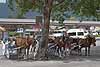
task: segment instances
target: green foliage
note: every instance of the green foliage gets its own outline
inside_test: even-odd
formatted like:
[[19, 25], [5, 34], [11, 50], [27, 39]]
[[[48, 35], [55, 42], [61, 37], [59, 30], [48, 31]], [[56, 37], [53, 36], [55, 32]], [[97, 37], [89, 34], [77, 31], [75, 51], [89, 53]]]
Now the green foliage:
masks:
[[[46, 3], [44, 1], [46, 0], [13, 0], [9, 0], [9, 8], [10, 6], [11, 10], [15, 11], [14, 10], [15, 7], [18, 11], [17, 18], [23, 18], [24, 14], [26, 14], [26, 12], [29, 12], [27, 11], [32, 10], [40, 13], [43, 14], [44, 3]], [[66, 9], [67, 7], [68, 1], [66, 0], [54, 0], [53, 3], [52, 7], [51, 5], [52, 9], [51, 14], [52, 17], [51, 18], [57, 19], [58, 21], [58, 19], [62, 21], [63, 20], [64, 20], [63, 16], [63, 12], [68, 9]], [[13, 4], [14, 1], [17, 3], [15, 4]], [[59, 19], [58, 17], [59, 15]], [[48, 0], [48, 1], [49, 1], [50, 0]], [[65, 7], [64, 8], [64, 6], [65, 6]]]
[[68, 0], [65, 0], [64, 2], [58, 5], [53, 5], [52, 11], [51, 14], [51, 18], [54, 20], [59, 20], [60, 22], [64, 21], [65, 17], [64, 19], [64, 12], [68, 10], [68, 4], [69, 6]]
[[77, 15], [89, 17], [93, 16], [97, 18], [98, 14], [96, 10], [98, 9], [96, 8], [100, 8], [100, 0], [80, 0], [77, 4], [75, 8], [76, 9], [74, 9], [77, 14]]
[[[68, 11], [72, 12], [70, 11], [74, 11], [74, 15], [75, 14], [81, 17], [84, 16], [89, 17], [93, 16], [99, 19], [99, 16], [96, 10], [99, 9], [100, 9], [100, 0], [53, 0], [53, 5], [51, 6], [52, 8], [51, 15], [51, 19], [55, 20], [59, 20], [62, 21], [68, 17], [64, 14], [64, 12]], [[13, 0], [9, 0], [9, 5], [10, 9], [14, 11], [15, 9], [15, 7], [18, 11], [17, 18], [24, 18], [24, 14], [30, 10], [32, 10], [40, 13], [43, 14], [43, 11], [45, 0]], [[13, 1], [17, 2], [15, 3], [13, 3]]]

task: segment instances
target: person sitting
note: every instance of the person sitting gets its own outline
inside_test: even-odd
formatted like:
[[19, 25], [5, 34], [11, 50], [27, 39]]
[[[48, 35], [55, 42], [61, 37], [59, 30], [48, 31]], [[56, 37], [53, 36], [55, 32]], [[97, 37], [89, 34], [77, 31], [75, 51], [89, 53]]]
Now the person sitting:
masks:
[[12, 48], [11, 49], [16, 47], [15, 42], [15, 40], [11, 38], [9, 40], [8, 48]]

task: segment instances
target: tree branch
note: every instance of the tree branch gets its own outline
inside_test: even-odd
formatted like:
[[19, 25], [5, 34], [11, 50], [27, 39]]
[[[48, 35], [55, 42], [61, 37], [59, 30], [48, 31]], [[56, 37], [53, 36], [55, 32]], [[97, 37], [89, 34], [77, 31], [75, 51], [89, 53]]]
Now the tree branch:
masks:
[[58, 3], [54, 5], [55, 7], [60, 5], [64, 3], [65, 1], [66, 0], [61, 0], [58, 2], [57, 0]]

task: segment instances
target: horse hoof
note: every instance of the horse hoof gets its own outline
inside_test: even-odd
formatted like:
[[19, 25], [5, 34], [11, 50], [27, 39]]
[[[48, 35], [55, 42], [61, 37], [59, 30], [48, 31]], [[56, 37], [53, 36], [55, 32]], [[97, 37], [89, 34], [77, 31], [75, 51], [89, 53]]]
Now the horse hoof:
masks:
[[82, 54], [79, 54], [79, 56], [82, 56]]

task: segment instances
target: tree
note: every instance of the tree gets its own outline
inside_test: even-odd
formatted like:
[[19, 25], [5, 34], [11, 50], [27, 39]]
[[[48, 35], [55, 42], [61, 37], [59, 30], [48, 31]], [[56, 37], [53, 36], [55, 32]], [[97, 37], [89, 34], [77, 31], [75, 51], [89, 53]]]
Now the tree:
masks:
[[[42, 36], [40, 41], [41, 41], [40, 43], [41, 45], [40, 49], [42, 50], [40, 50], [43, 54], [42, 55], [44, 58], [45, 54], [47, 48], [49, 32], [49, 27], [50, 23], [51, 13], [53, 16], [54, 13], [52, 12], [60, 12], [60, 13], [66, 10], [67, 9], [64, 9], [68, 7], [66, 6], [68, 3], [68, 1], [66, 0], [15, 0], [16, 3], [17, 4], [13, 4], [13, 2], [14, 0], [9, 0], [9, 7], [14, 10], [14, 8], [17, 8], [19, 11], [19, 15], [17, 16], [24, 16], [24, 14], [30, 10], [36, 11], [42, 13], [40, 14], [44, 14], [43, 15], [44, 22], [42, 23], [43, 27], [42, 32]], [[13, 5], [17, 6], [15, 7], [13, 7]]]
[[[48, 41], [49, 27], [50, 23], [50, 19], [57, 20], [57, 19], [61, 21], [63, 21], [65, 19], [64, 16], [65, 15], [64, 12], [69, 11], [74, 11], [72, 12], [78, 14], [76, 15], [84, 16], [82, 15], [89, 16], [97, 16], [96, 14], [96, 10], [95, 12], [97, 5], [97, 1], [100, 1], [98, 0], [91, 0], [93, 1], [89, 0], [9, 0], [9, 5], [10, 3], [9, 7], [12, 9], [16, 7], [13, 7], [14, 4], [19, 11], [19, 16], [24, 16], [24, 14], [30, 10], [36, 11], [41, 13], [43, 16], [44, 22], [42, 23], [43, 27], [42, 32], [41, 43], [40, 41], [41, 45], [41, 51], [44, 53], [42, 54], [44, 58], [44, 56], [47, 48]], [[17, 3], [15, 4], [11, 3], [14, 1]]]

